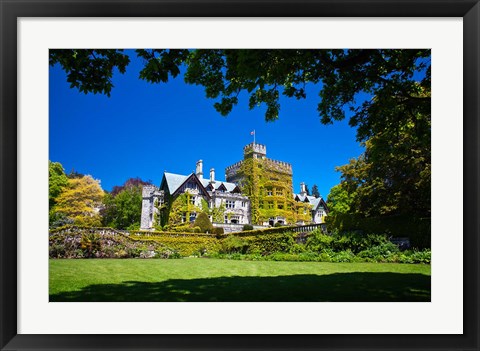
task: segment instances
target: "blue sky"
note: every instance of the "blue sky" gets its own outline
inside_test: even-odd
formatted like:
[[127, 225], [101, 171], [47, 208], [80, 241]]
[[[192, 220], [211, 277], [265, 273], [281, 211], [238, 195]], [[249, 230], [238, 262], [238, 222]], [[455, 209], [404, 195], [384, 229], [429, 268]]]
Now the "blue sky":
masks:
[[292, 163], [294, 192], [299, 192], [300, 182], [304, 182], [311, 188], [316, 183], [322, 196], [326, 198], [332, 186], [339, 184], [340, 176], [334, 167], [348, 163], [349, 159], [359, 156], [363, 150], [355, 138], [356, 131], [348, 125], [348, 119], [326, 126], [321, 124], [316, 110], [320, 86], [307, 86], [307, 99], [301, 100], [282, 98], [279, 120], [265, 123], [263, 106], [249, 111], [247, 94], [239, 95], [240, 102], [227, 117], [222, 117], [213, 107], [214, 100], [205, 98], [203, 87], [185, 84], [181, 76], [164, 84], [151, 84], [137, 78], [142, 65], [142, 61], [133, 58], [124, 75], [118, 73], [114, 75], [111, 96], [84, 94], [75, 89], [70, 89], [65, 74], [59, 65], [49, 68], [49, 159], [63, 165], [67, 173], [74, 169], [78, 172], [91, 175], [100, 180], [103, 189], [110, 190], [113, 186], [123, 184], [128, 178], [139, 177], [159, 185], [164, 171], [182, 174], [194, 172], [196, 160], [203, 159], [205, 177], [211, 168], [215, 168], [217, 179], [224, 180], [225, 168], [243, 158], [243, 147], [253, 141], [252, 130], [256, 130], [256, 142], [267, 145], [267, 157]]

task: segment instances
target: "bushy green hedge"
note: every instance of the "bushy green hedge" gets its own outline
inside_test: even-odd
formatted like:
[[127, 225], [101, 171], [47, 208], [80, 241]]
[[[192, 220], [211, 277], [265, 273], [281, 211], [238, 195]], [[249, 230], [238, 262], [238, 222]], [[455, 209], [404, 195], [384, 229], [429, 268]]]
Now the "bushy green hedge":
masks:
[[295, 243], [295, 234], [291, 232], [286, 233], [271, 233], [260, 235], [230, 235], [220, 240], [220, 253], [252, 253], [264, 255], [275, 252], [288, 251]]
[[295, 243], [296, 233], [290, 232], [275, 232], [277, 228], [259, 230], [220, 236], [211, 234], [185, 233], [147, 232], [143, 231], [133, 232], [129, 235], [107, 228], [84, 228], [69, 226], [50, 231], [50, 258], [70, 258], [103, 257], [107, 258], [138, 257], [155, 257], [170, 258], [207, 255], [211, 257], [238, 259], [288, 261], [351, 262], [387, 262], [410, 263], [431, 263], [431, 250], [409, 250], [401, 252], [396, 245], [389, 242], [386, 235], [364, 234], [360, 231], [325, 235], [318, 229], [309, 235], [306, 245]]
[[306, 244], [306, 248], [311, 251], [315, 252], [319, 252], [326, 249], [331, 249], [337, 252], [351, 250], [354, 254], [372, 247], [383, 244], [388, 242], [388, 237], [384, 234], [366, 234], [360, 231], [342, 232], [335, 231], [329, 235], [324, 234], [321, 230], [317, 229], [309, 234]]
[[211, 235], [207, 236], [193, 235], [190, 236], [184, 235], [173, 236], [169, 235], [165, 235], [161, 236], [152, 236], [140, 238], [131, 237], [135, 240], [141, 240], [147, 242], [155, 242], [163, 245], [178, 252], [181, 256], [186, 257], [194, 255], [196, 256], [218, 251], [219, 244], [217, 239]]
[[215, 258], [241, 260], [266, 261], [290, 261], [313, 262], [331, 262], [335, 263], [344, 262], [364, 262], [387, 263], [422, 264], [431, 264], [431, 251], [427, 249], [422, 251], [409, 250], [402, 252], [391, 252], [389, 253], [383, 252], [377, 256], [369, 257], [360, 253], [356, 255], [349, 250], [337, 252], [327, 249], [319, 253], [313, 252], [291, 253], [279, 252], [275, 252], [268, 255], [264, 255], [253, 253], [242, 254], [238, 252], [232, 253], [214, 253], [208, 256]]
[[328, 231], [349, 232], [358, 230], [367, 233], [385, 234], [390, 237], [409, 237], [411, 246], [420, 249], [431, 248], [431, 218], [418, 218], [406, 215], [393, 216], [377, 218], [378, 217], [365, 218], [357, 215], [347, 214], [339, 214], [327, 217]]

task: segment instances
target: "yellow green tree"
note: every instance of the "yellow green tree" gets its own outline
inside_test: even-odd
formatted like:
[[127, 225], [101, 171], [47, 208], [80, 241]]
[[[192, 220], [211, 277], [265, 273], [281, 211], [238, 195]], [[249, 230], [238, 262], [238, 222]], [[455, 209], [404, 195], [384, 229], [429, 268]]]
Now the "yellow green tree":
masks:
[[65, 173], [63, 166], [59, 162], [55, 162], [49, 161], [49, 222], [50, 226], [59, 226], [67, 224], [71, 221], [60, 215], [56, 215], [53, 209], [56, 203], [57, 198], [68, 184], [68, 178]]
[[59, 196], [63, 189], [68, 183], [68, 178], [65, 173], [64, 169], [61, 163], [49, 161], [49, 205], [50, 209], [55, 205], [57, 197]]
[[53, 209], [57, 213], [63, 215], [68, 218], [72, 219], [74, 224], [84, 226], [101, 226], [101, 218], [99, 211], [104, 193], [100, 185], [99, 181], [94, 179], [91, 176], [87, 175], [80, 178], [68, 179], [68, 183], [60, 194], [56, 200], [56, 204]]

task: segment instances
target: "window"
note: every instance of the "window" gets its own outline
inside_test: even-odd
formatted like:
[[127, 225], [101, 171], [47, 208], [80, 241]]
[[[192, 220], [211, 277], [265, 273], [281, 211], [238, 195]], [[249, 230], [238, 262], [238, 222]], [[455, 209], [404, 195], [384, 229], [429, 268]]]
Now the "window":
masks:
[[281, 190], [277, 190], [276, 192], [276, 196], [283, 196], [283, 192]]
[[268, 202], [268, 207], [269, 209], [273, 209], [274, 207], [274, 206], [273, 202]]
[[195, 204], [196, 197], [195, 196], [191, 196], [190, 198], [190, 202], [192, 205], [196, 205]]
[[267, 190], [267, 196], [272, 196], [273, 194], [272, 190]]
[[230, 200], [226, 200], [226, 208], [234, 208], [235, 206], [235, 201]]
[[278, 207], [278, 209], [283, 209], [284, 208], [283, 204], [279, 204]]
[[190, 213], [190, 222], [194, 222], [196, 218], [196, 213]]
[[228, 223], [228, 217], [226, 214], [224, 217], [224, 223]]

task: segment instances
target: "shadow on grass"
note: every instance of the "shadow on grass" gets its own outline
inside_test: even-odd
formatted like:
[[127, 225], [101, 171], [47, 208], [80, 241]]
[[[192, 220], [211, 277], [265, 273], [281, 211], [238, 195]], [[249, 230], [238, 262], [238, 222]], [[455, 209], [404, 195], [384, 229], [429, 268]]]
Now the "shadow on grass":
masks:
[[245, 277], [239, 276], [184, 280], [176, 279], [159, 282], [126, 281], [119, 284], [107, 284], [89, 285], [78, 291], [63, 292], [56, 294], [50, 295], [50, 302], [68, 301], [135, 302], [179, 302], [192, 301], [201, 302], [309, 302], [332, 301], [339, 302], [422, 301], [430, 301], [430, 293], [431, 283], [430, 276], [418, 274], [382, 273], [360, 273], [339, 273], [328, 275], [300, 275], [265, 277]]

